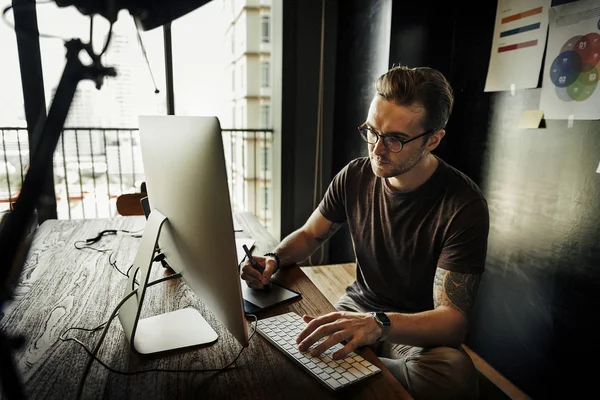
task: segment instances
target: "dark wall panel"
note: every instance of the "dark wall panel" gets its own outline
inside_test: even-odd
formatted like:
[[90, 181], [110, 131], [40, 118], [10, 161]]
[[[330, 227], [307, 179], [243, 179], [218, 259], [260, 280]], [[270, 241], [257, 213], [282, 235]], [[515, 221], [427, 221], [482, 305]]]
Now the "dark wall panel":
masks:
[[[351, 159], [367, 155], [366, 143], [359, 136], [357, 128], [367, 117], [368, 109], [375, 92], [375, 80], [388, 69], [391, 26], [392, 0], [352, 0], [343, 2], [339, 9], [338, 44], [335, 93], [335, 112], [332, 154], [331, 152], [332, 166], [331, 176], [326, 180], [325, 189], [335, 173], [339, 172]], [[345, 226], [329, 241], [329, 263], [354, 262], [354, 254], [348, 230]]]
[[[320, 163], [317, 174], [323, 181], [328, 182], [331, 169], [331, 144], [332, 140], [335, 79], [337, 24], [337, 1], [307, 0], [284, 0], [283, 5], [283, 29], [282, 146], [282, 198], [281, 235], [284, 237], [302, 225], [313, 211], [313, 197], [315, 177], [315, 171]], [[320, 124], [323, 130], [320, 159], [317, 153], [317, 136]], [[319, 120], [319, 109], [323, 110]]]
[[558, 394], [574, 396], [585, 388], [590, 389], [593, 381], [584, 378], [590, 370], [567, 367], [581, 364], [591, 354], [600, 354], [594, 327], [600, 322], [596, 298], [600, 285], [600, 174], [595, 172], [600, 160], [600, 121], [576, 121], [570, 129], [565, 121], [546, 121], [546, 129], [521, 130], [516, 127], [522, 111], [539, 107], [540, 89], [518, 92], [515, 97], [505, 93], [493, 95], [489, 145], [483, 175], [483, 189], [489, 203], [491, 223], [487, 264], [468, 344], [515, 384], [534, 398], [552, 398]]

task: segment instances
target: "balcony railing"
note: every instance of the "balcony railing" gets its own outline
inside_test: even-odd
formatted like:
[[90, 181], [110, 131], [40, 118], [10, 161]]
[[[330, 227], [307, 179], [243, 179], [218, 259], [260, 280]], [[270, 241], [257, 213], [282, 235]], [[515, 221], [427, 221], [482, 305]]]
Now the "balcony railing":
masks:
[[[54, 180], [58, 219], [106, 218], [117, 215], [116, 199], [120, 194], [138, 192], [145, 178], [139, 142], [139, 131], [135, 129], [87, 128], [65, 128], [54, 154]], [[233, 211], [250, 211], [269, 229], [272, 222], [271, 157], [273, 130], [223, 129], [223, 140], [227, 166], [232, 207]], [[29, 147], [28, 134], [25, 128], [6, 127], [0, 129], [1, 136], [0, 159], [0, 211], [7, 210], [16, 199], [24, 179], [29, 158]]]

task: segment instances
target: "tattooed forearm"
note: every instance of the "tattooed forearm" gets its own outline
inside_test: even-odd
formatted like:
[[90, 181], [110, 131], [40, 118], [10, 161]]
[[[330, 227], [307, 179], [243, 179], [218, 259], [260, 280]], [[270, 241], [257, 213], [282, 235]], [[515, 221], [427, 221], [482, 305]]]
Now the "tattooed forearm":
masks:
[[435, 275], [434, 282], [434, 307], [445, 305], [450, 306], [458, 310], [468, 319], [473, 308], [478, 290], [479, 285], [481, 278], [481, 274], [471, 274], [454, 272], [438, 268]]
[[339, 230], [342, 225], [341, 223], [333, 223], [333, 221], [330, 225], [328, 230], [324, 234], [320, 236], [315, 238], [318, 243], [321, 244], [326, 241], [333, 236], [333, 234]]

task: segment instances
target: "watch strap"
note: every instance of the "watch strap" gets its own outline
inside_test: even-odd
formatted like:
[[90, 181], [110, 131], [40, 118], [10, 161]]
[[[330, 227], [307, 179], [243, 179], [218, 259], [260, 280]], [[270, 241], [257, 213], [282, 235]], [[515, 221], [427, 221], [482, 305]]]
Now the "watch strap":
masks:
[[[375, 320], [380, 327], [382, 331], [381, 335], [380, 336], [377, 340], [378, 342], [386, 340], [389, 334], [390, 326], [389, 318], [382, 312], [370, 312], [373, 316]], [[385, 320], [386, 322], [382, 321]]]
[[274, 272], [276, 272], [279, 270], [280, 266], [280, 258], [278, 254], [273, 252], [271, 252], [264, 254], [263, 257], [272, 257], [275, 259], [276, 263], [276, 268]]

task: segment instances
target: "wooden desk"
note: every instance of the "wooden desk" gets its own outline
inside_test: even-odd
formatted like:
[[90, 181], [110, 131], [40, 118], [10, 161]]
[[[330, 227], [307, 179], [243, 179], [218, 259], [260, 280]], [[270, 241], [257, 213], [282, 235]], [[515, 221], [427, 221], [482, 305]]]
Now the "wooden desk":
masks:
[[[74, 242], [94, 237], [102, 230], [111, 229], [140, 230], [146, 222], [143, 216], [91, 220], [49, 220], [42, 224], [37, 232], [13, 302], [8, 303], [0, 322], [1, 329], [8, 334], [22, 334], [25, 338], [25, 345], [12, 354], [24, 383], [27, 397], [31, 399], [73, 399], [88, 356], [77, 343], [59, 341], [59, 336], [70, 327], [93, 328], [107, 320], [113, 309], [123, 296], [126, 278], [109, 265], [109, 253], [75, 249]], [[85, 382], [83, 397], [117, 399], [133, 398], [146, 399], [224, 398], [247, 399], [309, 398], [314, 399], [340, 398], [397, 399], [411, 398], [406, 391], [369, 349], [359, 350], [361, 354], [382, 369], [381, 373], [338, 393], [329, 391], [259, 335], [255, 334], [232, 368], [219, 372], [172, 373], [154, 372], [128, 376], [110, 372], [95, 361]], [[105, 363], [116, 369], [127, 371], [154, 368], [186, 370], [193, 369], [219, 369], [231, 362], [241, 350], [241, 346], [183, 282], [177, 278], [148, 288], [142, 317], [190, 306], [197, 308], [219, 335], [218, 341], [213, 345], [180, 352], [150, 356], [138, 356], [131, 351], [118, 319], [113, 321], [98, 355]], [[276, 278], [283, 285], [302, 293], [302, 298], [259, 315], [260, 318], [290, 311], [317, 316], [335, 310], [331, 304], [297, 266], [280, 272]], [[103, 237], [95, 247], [115, 250], [111, 258], [122, 271], [126, 271], [133, 261], [140, 239], [121, 233]], [[251, 214], [240, 214], [235, 217], [245, 229], [239, 236], [255, 238], [258, 254], [270, 251], [277, 243]], [[71, 330], [68, 335], [78, 338], [92, 349], [101, 334]], [[166, 272], [159, 263], [154, 263], [151, 280], [164, 276]], [[249, 333], [254, 320], [248, 319]]]

